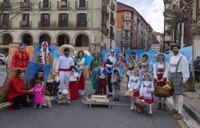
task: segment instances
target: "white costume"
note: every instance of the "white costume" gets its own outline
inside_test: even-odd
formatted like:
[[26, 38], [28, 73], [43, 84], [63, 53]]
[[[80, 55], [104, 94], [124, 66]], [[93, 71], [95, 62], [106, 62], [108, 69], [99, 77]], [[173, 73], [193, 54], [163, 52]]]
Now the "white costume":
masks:
[[165, 72], [163, 77], [168, 79], [171, 83], [172, 84], [174, 93], [173, 92], [174, 109], [178, 111], [178, 113], [182, 115], [183, 103], [183, 94], [182, 96], [183, 90], [182, 90], [183, 88], [182, 81], [187, 81], [189, 78], [190, 73], [189, 72], [189, 65], [187, 60], [185, 56], [184, 56], [179, 53], [178, 54], [171, 57], [168, 64], [167, 64]]
[[77, 61], [76, 63], [78, 65], [75, 67], [82, 69], [83, 71], [84, 68], [85, 58], [82, 58], [81, 61]]
[[70, 67], [74, 65], [74, 62], [72, 57], [67, 57], [64, 55], [63, 55], [59, 57], [56, 64], [55, 71], [57, 73], [59, 72], [60, 81], [59, 90], [62, 91], [64, 87], [65, 84], [67, 89], [68, 88], [70, 75]]

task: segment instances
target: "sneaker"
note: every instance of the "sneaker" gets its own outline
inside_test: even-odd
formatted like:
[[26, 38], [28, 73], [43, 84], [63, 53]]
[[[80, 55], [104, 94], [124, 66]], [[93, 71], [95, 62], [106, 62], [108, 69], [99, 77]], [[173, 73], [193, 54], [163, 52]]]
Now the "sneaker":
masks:
[[183, 118], [181, 114], [178, 113], [174, 115], [175, 117], [175, 119], [179, 120]]
[[170, 111], [169, 114], [173, 114], [178, 113], [178, 111], [174, 109]]
[[153, 112], [151, 111], [149, 111], [149, 113], [151, 116]]

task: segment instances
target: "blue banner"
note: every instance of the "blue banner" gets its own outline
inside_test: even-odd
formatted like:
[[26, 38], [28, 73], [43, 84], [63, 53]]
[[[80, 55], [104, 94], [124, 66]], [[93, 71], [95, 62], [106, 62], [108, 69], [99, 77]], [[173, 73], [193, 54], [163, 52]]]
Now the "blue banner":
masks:
[[140, 59], [140, 56], [146, 51], [144, 50], [125, 50], [126, 59], [127, 61], [130, 57], [131, 52], [135, 52], [137, 56], [135, 57], [138, 59]]
[[28, 82], [30, 78], [34, 77], [37, 73], [38, 69], [42, 69], [44, 72], [43, 80], [44, 78], [45, 82], [48, 78], [48, 74], [49, 76], [52, 66], [53, 65], [45, 65], [33, 62], [29, 62], [28, 65], [25, 78], [25, 81]]

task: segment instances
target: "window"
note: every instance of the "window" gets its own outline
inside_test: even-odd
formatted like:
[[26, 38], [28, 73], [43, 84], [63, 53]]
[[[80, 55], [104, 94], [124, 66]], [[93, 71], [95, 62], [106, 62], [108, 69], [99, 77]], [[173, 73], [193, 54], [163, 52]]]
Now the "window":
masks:
[[77, 27], [87, 27], [87, 14], [83, 13], [79, 13], [78, 15], [77, 13]]
[[79, 7], [86, 7], [86, 0], [79, 0], [80, 4], [79, 2]]
[[124, 32], [124, 36], [127, 37], [129, 37], [130, 33], [129, 35], [129, 31], [125, 30]]
[[66, 13], [62, 13], [60, 14], [59, 15], [59, 26], [61, 27], [68, 26], [68, 14]]
[[130, 22], [126, 22], [128, 21], [124, 22], [124, 28], [126, 29], [130, 29]]
[[130, 12], [125, 12], [125, 19], [129, 20], [130, 18], [131, 20], [131, 16]]
[[41, 26], [46, 27], [50, 25], [50, 14], [46, 13], [42, 13], [44, 14], [41, 14]]

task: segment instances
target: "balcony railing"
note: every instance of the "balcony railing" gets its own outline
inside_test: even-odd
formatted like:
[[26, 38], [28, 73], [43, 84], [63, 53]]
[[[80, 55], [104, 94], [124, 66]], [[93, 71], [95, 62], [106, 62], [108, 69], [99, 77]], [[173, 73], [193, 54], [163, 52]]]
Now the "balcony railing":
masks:
[[39, 2], [39, 9], [44, 10], [50, 10], [51, 6], [51, 2], [46, 3], [42, 2]]
[[11, 22], [4, 22], [4, 20], [2, 24], [0, 24], [0, 28], [3, 29], [7, 29], [11, 28]]
[[115, 25], [115, 19], [111, 19], [110, 23], [113, 25]]
[[38, 27], [51, 27], [49, 28], [53, 27], [56, 27], [56, 22], [55, 21], [49, 22], [39, 21], [38, 23]]
[[111, 10], [114, 11], [115, 11], [116, 6], [115, 5], [112, 1], [111, 4]]
[[32, 3], [28, 3], [20, 2], [20, 8], [24, 10], [31, 10], [32, 8]]
[[88, 1], [85, 1], [85, 4], [82, 4], [78, 1], [77, 0], [75, 5], [77, 10], [78, 9], [83, 10], [84, 9], [88, 9]]
[[0, 7], [2, 11], [10, 11], [12, 7], [11, 3], [0, 2]]
[[65, 2], [66, 1], [59, 1], [61, 2], [57, 2], [57, 8], [60, 10], [68, 10], [70, 6], [69, 7], [70, 3], [69, 1]]
[[68, 22], [66, 21], [59, 21], [58, 23], [58, 27], [68, 27]]
[[29, 21], [20, 21], [20, 27], [23, 28], [31, 28], [31, 22]]

